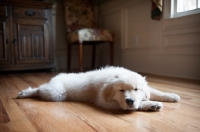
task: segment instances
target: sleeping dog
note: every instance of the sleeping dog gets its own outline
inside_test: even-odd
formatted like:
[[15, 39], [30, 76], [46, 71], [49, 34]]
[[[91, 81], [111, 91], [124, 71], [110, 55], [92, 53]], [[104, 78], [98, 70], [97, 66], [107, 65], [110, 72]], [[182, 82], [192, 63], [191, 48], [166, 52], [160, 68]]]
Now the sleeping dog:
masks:
[[101, 69], [87, 72], [77, 73], [71, 73], [67, 74], [65, 73], [61, 73], [51, 79], [49, 82], [42, 85], [37, 88], [32, 88], [30, 87], [20, 92], [19, 93], [17, 98], [39, 97], [47, 101], [80, 101], [91, 102], [95, 104], [100, 107], [108, 109], [138, 110], [142, 110], [144, 111], [148, 110], [157, 111], [163, 108], [162, 101], [167, 102], [176, 102], [180, 100], [180, 98], [177, 94], [171, 93], [165, 93], [150, 87], [144, 77], [137, 73], [121, 67], [106, 67]]

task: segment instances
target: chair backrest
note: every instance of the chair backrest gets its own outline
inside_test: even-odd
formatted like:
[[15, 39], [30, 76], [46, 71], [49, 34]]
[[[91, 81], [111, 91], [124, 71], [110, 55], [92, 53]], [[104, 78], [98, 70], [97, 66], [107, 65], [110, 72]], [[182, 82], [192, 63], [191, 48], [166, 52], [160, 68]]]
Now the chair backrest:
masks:
[[94, 7], [91, 0], [64, 0], [65, 12], [65, 20], [66, 22], [67, 32], [71, 32], [82, 28], [92, 28], [96, 26], [95, 22]]

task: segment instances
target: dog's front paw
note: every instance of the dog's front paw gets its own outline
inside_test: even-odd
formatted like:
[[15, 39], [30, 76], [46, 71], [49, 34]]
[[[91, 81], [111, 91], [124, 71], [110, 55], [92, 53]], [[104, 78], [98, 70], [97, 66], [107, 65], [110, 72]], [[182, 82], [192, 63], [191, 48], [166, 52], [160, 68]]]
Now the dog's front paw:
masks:
[[159, 102], [154, 102], [156, 103], [152, 104], [148, 110], [151, 111], [158, 111], [163, 108], [163, 104]]
[[163, 104], [161, 102], [151, 101], [142, 101], [140, 105], [139, 109], [143, 111], [158, 111], [162, 109], [163, 108]]

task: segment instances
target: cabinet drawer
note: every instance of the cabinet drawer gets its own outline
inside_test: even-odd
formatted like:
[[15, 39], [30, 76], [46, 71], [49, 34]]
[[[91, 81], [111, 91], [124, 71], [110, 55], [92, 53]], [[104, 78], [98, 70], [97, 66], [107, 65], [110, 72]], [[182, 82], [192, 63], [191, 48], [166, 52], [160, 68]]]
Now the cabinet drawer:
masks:
[[0, 6], [0, 16], [7, 16], [7, 10], [6, 6]]
[[16, 17], [21, 17], [36, 18], [47, 18], [47, 13], [45, 9], [30, 8], [17, 7], [13, 7], [13, 16]]

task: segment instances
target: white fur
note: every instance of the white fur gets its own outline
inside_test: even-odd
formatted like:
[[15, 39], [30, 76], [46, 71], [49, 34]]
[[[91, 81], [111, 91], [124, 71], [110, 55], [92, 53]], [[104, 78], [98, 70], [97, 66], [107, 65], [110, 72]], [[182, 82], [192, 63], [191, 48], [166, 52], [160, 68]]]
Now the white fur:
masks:
[[[29, 88], [18, 93], [18, 98], [39, 97], [45, 100], [50, 101], [79, 101], [92, 102], [101, 107], [109, 109], [137, 110], [151, 110], [156, 111], [162, 109], [163, 107], [162, 103], [156, 101], [163, 101], [176, 102], [180, 100], [180, 98], [178, 95], [171, 93], [165, 93], [154, 89], [149, 87], [144, 77], [139, 74], [121, 67], [106, 67], [101, 69], [87, 72], [83, 73], [71, 73], [67, 74], [63, 73], [59, 74], [51, 79], [48, 83], [44, 84], [37, 88]], [[155, 101], [149, 101], [153, 99]]]

